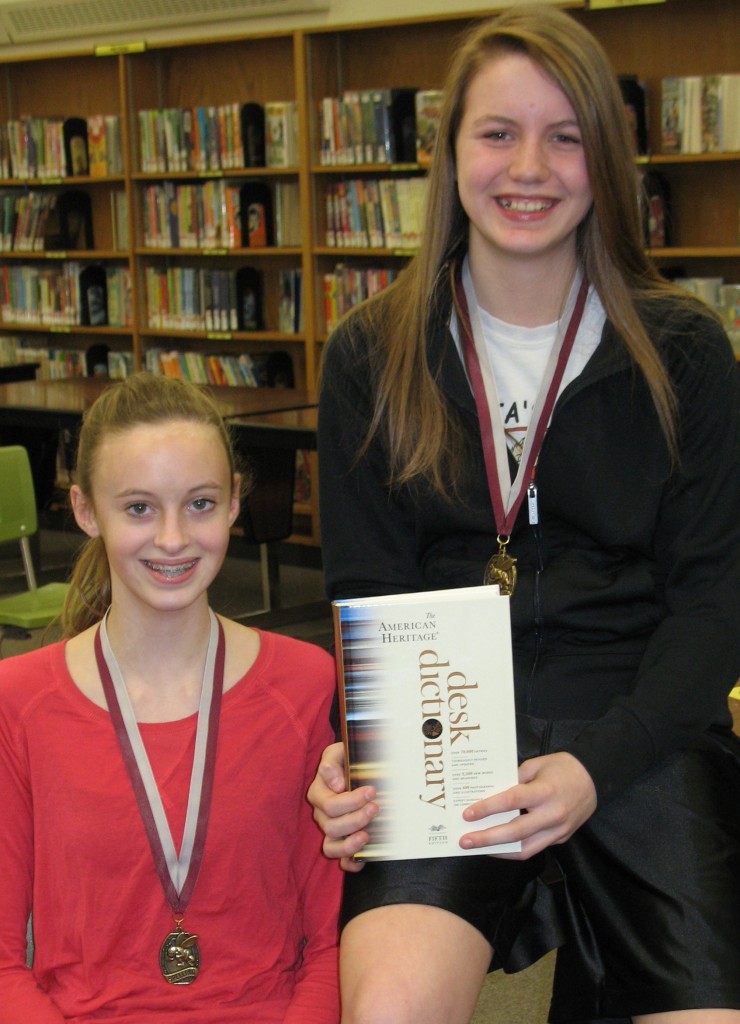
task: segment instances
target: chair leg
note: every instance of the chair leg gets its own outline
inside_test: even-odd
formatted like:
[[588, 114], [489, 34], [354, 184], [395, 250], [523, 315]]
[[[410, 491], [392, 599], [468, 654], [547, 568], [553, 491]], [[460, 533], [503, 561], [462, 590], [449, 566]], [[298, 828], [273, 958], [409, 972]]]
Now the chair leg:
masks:
[[37, 590], [37, 585], [31, 553], [30, 541], [28, 537], [22, 537], [20, 541], [21, 550], [24, 569], [29, 590]]

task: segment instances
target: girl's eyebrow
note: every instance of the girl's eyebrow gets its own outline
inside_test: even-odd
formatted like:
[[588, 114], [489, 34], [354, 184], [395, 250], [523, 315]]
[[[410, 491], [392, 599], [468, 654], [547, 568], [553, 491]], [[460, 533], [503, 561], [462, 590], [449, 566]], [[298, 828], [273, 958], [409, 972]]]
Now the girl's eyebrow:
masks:
[[[504, 125], [516, 125], [520, 122], [516, 119], [503, 115], [493, 113], [489, 113], [480, 116], [473, 121], [473, 128], [491, 122]], [[578, 128], [579, 126], [577, 119], [571, 118], [565, 118], [546, 125], [547, 130], [561, 129], [566, 128]]]
[[[130, 488], [117, 493], [115, 497], [120, 499], [134, 496], [144, 498], [156, 497], [156, 492], [149, 491], [145, 489], [134, 488]], [[206, 490], [222, 490], [223, 488], [221, 484], [215, 481], [205, 481], [188, 489], [187, 494], [194, 494]]]

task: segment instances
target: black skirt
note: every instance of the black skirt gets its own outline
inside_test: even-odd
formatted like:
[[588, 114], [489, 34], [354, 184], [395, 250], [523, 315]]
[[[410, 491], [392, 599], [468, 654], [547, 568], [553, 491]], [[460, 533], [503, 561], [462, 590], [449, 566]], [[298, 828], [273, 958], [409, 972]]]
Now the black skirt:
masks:
[[[552, 948], [558, 948], [550, 1021], [554, 1024], [570, 1024], [623, 1019], [639, 1014], [708, 1007], [740, 1008], [740, 739], [727, 730], [711, 730], [648, 772], [596, 813], [569, 841], [527, 861], [499, 860], [485, 856], [368, 863], [361, 873], [346, 876], [343, 923], [372, 907], [415, 902], [439, 907], [463, 917], [486, 936], [494, 951], [492, 969], [521, 970]], [[559, 749], [582, 723], [564, 722], [547, 723], [529, 718], [519, 723], [522, 758], [544, 753], [539, 741], [549, 735], [549, 749]]]

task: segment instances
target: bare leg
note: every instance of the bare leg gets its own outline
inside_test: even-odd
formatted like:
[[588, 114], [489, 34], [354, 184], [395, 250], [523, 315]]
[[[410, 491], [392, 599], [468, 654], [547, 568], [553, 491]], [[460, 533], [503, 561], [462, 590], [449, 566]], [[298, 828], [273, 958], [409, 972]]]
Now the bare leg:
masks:
[[452, 1024], [469, 1024], [492, 956], [491, 947], [481, 933], [466, 921], [442, 909], [423, 905], [402, 904], [376, 908], [354, 918], [343, 930], [340, 951], [340, 966], [342, 1001], [342, 1024]]

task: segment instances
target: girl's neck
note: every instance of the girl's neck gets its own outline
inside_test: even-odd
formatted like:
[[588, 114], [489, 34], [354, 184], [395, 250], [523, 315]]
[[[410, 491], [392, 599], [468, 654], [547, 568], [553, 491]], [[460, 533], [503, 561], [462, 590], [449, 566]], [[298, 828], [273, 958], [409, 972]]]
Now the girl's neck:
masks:
[[469, 256], [471, 274], [478, 304], [489, 314], [507, 323], [524, 327], [537, 327], [557, 321], [562, 314], [577, 267], [575, 256], [559, 260], [513, 259], [499, 260], [482, 258], [471, 252]]
[[112, 603], [106, 624], [110, 644], [120, 668], [138, 721], [146, 722], [168, 721], [186, 717], [197, 711], [210, 632], [210, 620], [206, 600], [178, 613], [164, 613], [140, 617]]

